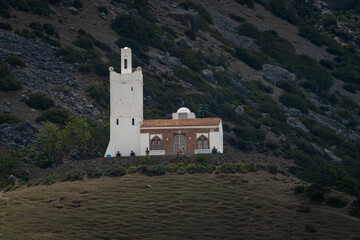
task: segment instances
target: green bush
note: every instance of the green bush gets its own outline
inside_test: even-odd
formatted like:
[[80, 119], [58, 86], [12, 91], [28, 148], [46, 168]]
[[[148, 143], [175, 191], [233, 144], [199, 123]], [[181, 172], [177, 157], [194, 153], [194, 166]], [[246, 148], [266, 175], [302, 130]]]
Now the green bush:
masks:
[[336, 197], [332, 197], [327, 199], [326, 204], [332, 207], [338, 208], [342, 208], [347, 206], [349, 204], [346, 201], [340, 198]]
[[294, 191], [297, 195], [298, 194], [304, 193], [305, 189], [305, 186], [301, 185], [297, 185], [299, 186], [295, 186]]
[[0, 22], [0, 29], [8, 30], [9, 31], [13, 30], [13, 29], [9, 23]]
[[200, 28], [206, 24], [208, 24], [207, 23], [212, 25], [213, 24], [213, 20], [209, 12], [199, 4], [193, 2], [189, 0], [185, 0], [187, 1], [183, 2], [180, 4], [183, 8], [187, 9], [191, 9], [197, 12], [198, 12], [200, 19]]
[[245, 173], [249, 172], [248, 171], [246, 165], [240, 162], [236, 163], [234, 163], [233, 166], [236, 172]]
[[147, 156], [142, 156], [140, 160], [140, 165], [146, 165], [147, 166], [151, 164], [150, 156], [146, 155]]
[[101, 76], [109, 76], [109, 72], [108, 68], [109, 68], [108, 64], [104, 62], [100, 59], [92, 59], [94, 60], [90, 60], [89, 63], [93, 72], [98, 75]]
[[311, 205], [307, 205], [303, 204], [305, 205], [299, 205], [296, 211], [299, 212], [305, 213], [309, 213], [311, 209]]
[[35, 109], [39, 109], [46, 110], [54, 106], [54, 103], [52, 99], [42, 94], [32, 94], [29, 97], [29, 98], [25, 103], [30, 107]]
[[86, 91], [90, 94], [91, 98], [95, 100], [96, 103], [100, 105], [103, 109], [107, 109], [109, 108], [110, 100], [109, 89], [107, 86], [91, 85], [87, 87]]
[[122, 176], [126, 174], [126, 169], [123, 167], [117, 164], [113, 164], [108, 171], [106, 171], [105, 175], [107, 176], [114, 177], [118, 177]]
[[187, 173], [191, 174], [198, 173], [206, 173], [207, 171], [207, 167], [201, 164], [197, 164], [191, 163], [189, 164], [187, 164], [185, 168]]
[[56, 33], [55, 29], [53, 25], [49, 23], [44, 23], [42, 26], [44, 31], [48, 34], [50, 35], [54, 35]]
[[22, 85], [21, 85], [20, 81], [17, 80], [11, 71], [11, 70], [7, 64], [4, 64], [0, 66], [0, 90], [7, 91], [14, 91], [22, 89]]
[[183, 163], [171, 163], [167, 165], [167, 171], [170, 173], [176, 173], [179, 168], [184, 168], [185, 166], [185, 164]]
[[54, 86], [52, 89], [52, 91], [57, 92], [61, 92], [65, 94], [66, 95], [70, 93], [70, 90], [68, 88], [61, 86]]
[[244, 48], [240, 47], [239, 47], [235, 49], [235, 51], [234, 56], [238, 59], [242, 61], [248, 65], [256, 70], [262, 70], [262, 60], [253, 52]]
[[197, 154], [195, 157], [195, 162], [198, 164], [207, 165], [209, 161], [208, 157], [206, 155], [202, 154]]
[[48, 36], [43, 36], [42, 38], [42, 42], [48, 43], [48, 44], [56, 47], [60, 47], [60, 42], [51, 38]]
[[86, 173], [89, 179], [90, 178], [98, 178], [102, 176], [103, 174], [103, 169], [99, 167], [95, 168], [87, 169]]
[[37, 22], [31, 22], [29, 25], [30, 28], [37, 31], [41, 31], [39, 32], [43, 31], [43, 28], [41, 23]]
[[90, 73], [92, 70], [91, 66], [87, 64], [83, 64], [79, 66], [79, 71], [82, 73]]
[[96, 40], [94, 40], [94, 42], [95, 46], [106, 52], [108, 52], [112, 51], [112, 48], [106, 43]]
[[81, 48], [88, 50], [93, 49], [93, 39], [90, 35], [86, 34], [84, 35], [79, 35], [77, 39], [73, 42], [74, 44], [75, 45]]
[[10, 56], [5, 59], [6, 63], [7, 62], [12, 66], [18, 66], [22, 68], [26, 66], [26, 64], [24, 60], [18, 56]]
[[297, 25], [298, 21], [298, 17], [297, 13], [290, 0], [269, 0], [265, 6], [266, 8], [267, 9], [272, 12], [276, 16], [286, 20], [290, 23], [294, 25]]
[[269, 173], [276, 174], [277, 174], [278, 170], [278, 166], [274, 164], [268, 164], [266, 165], [266, 169]]
[[136, 166], [131, 166], [127, 169], [127, 173], [129, 174], [136, 173], [138, 170]]
[[65, 173], [65, 177], [64, 175], [63, 181], [70, 181], [83, 180], [86, 173], [84, 170], [79, 169], [75, 169], [70, 171], [69, 171]]
[[221, 165], [220, 170], [223, 173], [236, 173], [236, 170], [233, 163], [225, 163]]
[[247, 20], [244, 18], [236, 15], [230, 14], [229, 14], [230, 18], [238, 22], [244, 22]]
[[177, 174], [182, 175], [186, 173], [186, 169], [185, 166], [180, 166], [176, 171]]
[[108, 14], [108, 9], [107, 8], [103, 6], [101, 6], [97, 7], [97, 8], [99, 12], [105, 12], [103, 13]]
[[155, 165], [151, 165], [147, 166], [147, 168], [145, 172], [146, 175], [149, 176], [156, 176], [165, 175], [166, 173], [166, 166], [162, 164], [157, 164]]
[[87, 59], [86, 55], [81, 51], [74, 49], [68, 46], [64, 47], [66, 48], [61, 48], [57, 51], [55, 55], [58, 57], [62, 57], [65, 62], [72, 63], [84, 63]]
[[283, 93], [278, 100], [286, 106], [298, 109], [303, 113], [308, 113], [308, 109], [309, 111], [306, 101], [306, 99], [294, 94], [287, 93]]
[[194, 40], [192, 41], [196, 40], [196, 35], [195, 31], [194, 31], [191, 29], [186, 29], [185, 32], [184, 32], [187, 37], [189, 37], [189, 39]]
[[236, 2], [242, 5], [245, 5], [249, 7], [250, 8], [254, 8], [254, 4], [253, 0], [235, 0]]
[[314, 201], [318, 201], [321, 202], [325, 200], [324, 196], [325, 192], [325, 188], [323, 186], [316, 184], [312, 184], [311, 186], [307, 188], [307, 194], [310, 199]]
[[23, 121], [19, 119], [13, 115], [9, 114], [6, 114], [0, 113], [0, 125], [4, 123], [12, 124], [16, 124], [21, 122]]
[[258, 164], [253, 163], [249, 163], [247, 164], [246, 165], [247, 171], [252, 172], [256, 172], [258, 170], [257, 165]]
[[73, 7], [79, 9], [83, 8], [83, 4], [82, 4], [81, 0], [74, 0], [73, 3]]
[[70, 115], [69, 113], [63, 110], [59, 109], [50, 109], [52, 110], [45, 111], [42, 115], [42, 117], [48, 121], [52, 122], [53, 123], [64, 124], [66, 120], [67, 120]]
[[15, 30], [15, 33], [19, 35], [20, 36], [27, 38], [34, 38], [37, 36], [32, 32], [27, 31], [29, 30], [25, 30], [19, 31], [21, 30]]

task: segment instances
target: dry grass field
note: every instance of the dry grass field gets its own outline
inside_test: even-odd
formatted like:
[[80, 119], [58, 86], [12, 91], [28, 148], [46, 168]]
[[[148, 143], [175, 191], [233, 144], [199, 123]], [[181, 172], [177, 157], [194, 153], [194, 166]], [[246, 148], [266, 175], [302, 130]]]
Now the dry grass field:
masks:
[[[48, 186], [22, 187], [15, 190], [0, 194], [0, 239], [144, 239], [355, 239], [360, 239], [360, 219], [349, 217], [346, 208], [340, 209], [332, 208], [324, 204], [311, 205], [310, 213], [297, 212], [298, 207], [309, 203], [304, 195], [294, 195], [293, 187], [300, 183], [297, 179], [280, 175], [272, 175], [262, 170], [254, 173], [240, 174], [189, 174], [181, 175], [169, 174], [158, 177], [148, 177], [137, 173], [115, 178], [105, 177], [72, 182], [63, 182]], [[350, 197], [337, 192], [333, 192], [329, 194], [341, 195], [351, 201]]]

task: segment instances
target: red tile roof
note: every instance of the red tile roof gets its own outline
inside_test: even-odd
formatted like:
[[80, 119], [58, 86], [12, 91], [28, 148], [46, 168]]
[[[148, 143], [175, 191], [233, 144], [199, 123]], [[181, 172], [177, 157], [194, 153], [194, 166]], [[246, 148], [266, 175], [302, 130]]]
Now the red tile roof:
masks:
[[143, 124], [141, 126], [142, 128], [149, 127], [177, 127], [182, 126], [180, 127], [187, 126], [217, 126], [220, 124], [221, 120], [220, 118], [197, 118], [193, 119], [164, 119], [148, 120], [144, 120]]

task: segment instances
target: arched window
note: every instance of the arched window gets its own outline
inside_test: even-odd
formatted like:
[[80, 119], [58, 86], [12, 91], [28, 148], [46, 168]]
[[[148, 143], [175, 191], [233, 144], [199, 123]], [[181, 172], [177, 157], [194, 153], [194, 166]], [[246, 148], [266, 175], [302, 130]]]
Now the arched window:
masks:
[[156, 135], [151, 141], [151, 150], [160, 150], [162, 149], [161, 145], [161, 141]]
[[202, 149], [203, 145], [202, 144], [202, 140], [203, 139], [199, 138], [197, 144], [197, 149]]
[[178, 153], [180, 151], [185, 151], [186, 147], [186, 137], [183, 135], [176, 135], [174, 138], [174, 149], [175, 153]]
[[207, 138], [204, 138], [203, 141], [203, 149], [208, 149], [209, 147]]
[[202, 135], [198, 138], [197, 145], [197, 149], [209, 149], [209, 143], [207, 138]]
[[124, 69], [127, 69], [127, 59], [124, 59]]

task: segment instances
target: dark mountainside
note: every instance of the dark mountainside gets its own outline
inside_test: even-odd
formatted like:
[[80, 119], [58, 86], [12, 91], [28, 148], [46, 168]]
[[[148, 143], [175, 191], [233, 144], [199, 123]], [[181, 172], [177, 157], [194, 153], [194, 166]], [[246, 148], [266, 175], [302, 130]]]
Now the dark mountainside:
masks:
[[[360, 1], [310, 0], [228, 0], [220, 1], [178, 0], [103, 0], [99, 1], [71, 0], [30, 0], [16, 1], [0, 0], [0, 189], [14, 183], [11, 174], [23, 182], [33, 179], [30, 167], [42, 168], [57, 167], [64, 159], [79, 160], [102, 157], [108, 142], [109, 91], [108, 66], [120, 69], [120, 48], [127, 46], [133, 50], [133, 67], [141, 66], [144, 73], [144, 119], [165, 118], [182, 106], [186, 106], [199, 116], [223, 118], [225, 152], [233, 157], [244, 154], [275, 158], [293, 175], [323, 190], [332, 188], [359, 198], [360, 189]], [[351, 212], [353, 216], [360, 216], [360, 205]], [[200, 104], [209, 104], [209, 110], [203, 113]]]

